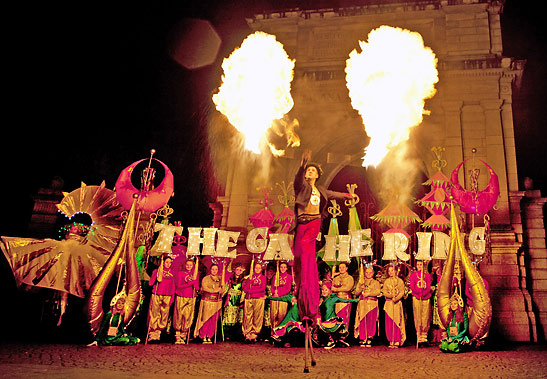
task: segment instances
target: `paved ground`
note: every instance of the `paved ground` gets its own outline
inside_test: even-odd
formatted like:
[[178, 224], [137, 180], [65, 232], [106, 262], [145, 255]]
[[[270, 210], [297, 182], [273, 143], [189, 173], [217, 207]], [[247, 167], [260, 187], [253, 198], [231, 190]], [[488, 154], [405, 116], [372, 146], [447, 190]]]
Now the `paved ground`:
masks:
[[418, 349], [410, 346], [393, 351], [382, 345], [367, 349], [356, 347], [329, 350], [317, 349], [317, 366], [312, 369], [310, 374], [303, 374], [303, 348], [280, 348], [264, 344], [248, 345], [224, 342], [216, 345], [174, 345], [168, 344], [121, 347], [87, 347], [83, 345], [57, 344], [33, 344], [7, 343], [0, 346], [0, 377], [11, 378], [89, 378], [100, 379], [117, 378], [198, 378], [214, 376], [224, 378], [361, 378], [365, 377], [422, 378], [538, 378], [547, 377], [547, 345], [519, 345], [491, 346], [481, 351], [453, 355], [443, 354], [435, 347]]

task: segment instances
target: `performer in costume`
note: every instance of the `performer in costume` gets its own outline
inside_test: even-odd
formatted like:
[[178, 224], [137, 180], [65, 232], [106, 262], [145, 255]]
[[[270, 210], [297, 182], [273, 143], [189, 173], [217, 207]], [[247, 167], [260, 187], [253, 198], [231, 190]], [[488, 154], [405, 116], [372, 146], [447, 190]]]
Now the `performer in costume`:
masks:
[[332, 199], [341, 200], [352, 199], [351, 195], [327, 190], [321, 186], [316, 186], [316, 182], [323, 172], [318, 164], [308, 163], [312, 152], [306, 151], [302, 156], [300, 167], [294, 179], [295, 205], [296, 222], [295, 227], [294, 250], [294, 258], [296, 294], [298, 300], [299, 316], [305, 326], [305, 363], [304, 372], [309, 373], [308, 358], [311, 358], [311, 366], [315, 365], [311, 340], [311, 325], [318, 319], [319, 291], [318, 286], [319, 280], [315, 244], [316, 240], [321, 228], [321, 218], [327, 216], [327, 202]]
[[267, 299], [273, 301], [286, 303], [288, 307], [290, 307], [282, 321], [272, 331], [272, 337], [275, 342], [282, 343], [286, 340], [287, 336], [294, 333], [304, 333], [305, 330], [299, 318], [299, 313], [297, 300], [293, 293], [290, 293], [282, 297], [268, 296]]
[[255, 343], [258, 335], [262, 329], [264, 314], [264, 305], [266, 297], [266, 277], [262, 273], [262, 263], [255, 263], [253, 270], [255, 272], [244, 280], [243, 287], [245, 294], [243, 319], [242, 328], [243, 335], [246, 343]]
[[432, 297], [433, 301], [432, 308], [433, 309], [432, 314], [433, 329], [432, 338], [432, 342], [436, 343], [440, 343], [442, 339], [446, 338], [446, 333], [445, 328], [442, 322], [441, 322], [437, 305], [437, 299], [438, 287], [441, 279], [442, 271], [442, 266], [439, 264], [436, 268], [434, 265], [434, 278], [433, 282], [435, 283], [434, 290]]
[[360, 299], [345, 299], [339, 298], [336, 294], [332, 292], [332, 284], [328, 282], [321, 287], [320, 314], [320, 319], [317, 320], [318, 338], [320, 340], [327, 338], [328, 342], [324, 348], [326, 349], [330, 349], [336, 346], [337, 344], [346, 347], [350, 345], [344, 340], [348, 334], [348, 330], [344, 321], [341, 317], [336, 314], [335, 308], [337, 304], [342, 303], [346, 304], [351, 303], [357, 303]]
[[328, 282], [332, 283], [332, 271], [329, 265], [323, 272], [320, 278], [320, 286]]
[[368, 266], [365, 270], [363, 282], [358, 282], [354, 292], [359, 300], [357, 307], [354, 329], [354, 335], [356, 339], [359, 339], [361, 347], [371, 347], [372, 343], [372, 340], [376, 333], [377, 324], [379, 312], [378, 305], [378, 298], [381, 294], [381, 286], [379, 282], [373, 278], [374, 276], [374, 267]]
[[128, 335], [124, 326], [125, 321], [124, 318], [125, 302], [126, 298], [124, 292], [121, 292], [113, 298], [110, 305], [111, 307], [110, 311], [105, 314], [98, 332], [96, 336], [95, 341], [87, 346], [95, 346], [98, 344], [105, 346], [116, 346], [135, 345], [140, 342], [139, 338]]
[[159, 268], [154, 270], [148, 284], [152, 287], [152, 294], [150, 302], [149, 315], [149, 331], [148, 342], [158, 342], [161, 336], [161, 332], [166, 329], [168, 321], [170, 308], [175, 291], [175, 280], [173, 271], [171, 270], [172, 260], [171, 256], [166, 256]]
[[305, 323], [307, 319], [314, 323], [317, 317], [319, 298], [319, 290], [318, 286], [319, 280], [316, 256], [315, 242], [321, 228], [321, 217], [327, 217], [327, 209], [328, 201], [332, 199], [340, 201], [351, 199], [351, 195], [328, 190], [322, 186], [316, 184], [322, 173], [321, 167], [315, 163], [308, 163], [311, 153], [308, 151], [303, 154], [300, 166], [294, 180], [296, 224], [292, 226], [295, 230], [294, 246], [296, 295], [297, 295], [300, 317]]
[[[291, 291], [293, 278], [287, 271], [288, 269], [288, 264], [282, 261], [279, 265], [279, 272], [275, 276], [272, 288], [272, 296], [282, 298], [290, 294], [292, 295]], [[270, 316], [272, 332], [283, 320], [288, 311], [289, 302], [270, 299]]]
[[431, 307], [430, 300], [432, 293], [432, 276], [427, 271], [426, 263], [420, 260], [416, 261], [416, 271], [413, 271], [410, 276], [410, 287], [413, 297], [413, 307], [414, 323], [417, 335], [417, 343], [420, 344], [427, 343], [427, 339], [431, 321]]
[[[332, 290], [334, 294], [338, 297], [342, 299], [352, 299], [351, 292], [354, 286], [354, 280], [352, 276], [348, 274], [348, 264], [345, 262], [341, 262], [338, 266], [339, 274], [334, 276], [332, 284]], [[336, 315], [342, 318], [347, 330], [349, 330], [349, 326], [351, 310], [351, 304], [346, 303], [338, 302], [335, 306]]]
[[241, 304], [241, 300], [243, 292], [244, 273], [245, 269], [242, 263], [237, 263], [234, 268], [228, 282], [228, 287], [227, 296], [224, 305], [223, 319], [222, 322], [226, 339], [231, 340], [237, 339], [237, 337], [241, 332], [241, 326], [243, 318], [243, 308]]
[[387, 339], [388, 339], [390, 348], [397, 348], [403, 345], [406, 339], [405, 320], [402, 299], [404, 295], [405, 288], [403, 280], [397, 276], [396, 268], [392, 265], [389, 265], [387, 270], [388, 276], [382, 286], [382, 293], [386, 300], [384, 305], [385, 319], [385, 330]]
[[457, 353], [464, 351], [470, 341], [467, 335], [469, 322], [467, 313], [464, 313], [463, 308], [463, 299], [456, 293], [450, 298], [449, 324], [447, 327], [447, 337], [441, 341], [440, 349], [442, 352]]
[[218, 321], [220, 317], [220, 311], [222, 307], [222, 295], [224, 291], [224, 286], [221, 282], [221, 278], [218, 274], [219, 268], [217, 264], [212, 264], [209, 270], [209, 274], [202, 279], [201, 286], [201, 300], [195, 327], [194, 330], [194, 337], [198, 337], [201, 338], [203, 343], [212, 343], [215, 335]]
[[175, 344], [185, 344], [187, 340], [188, 335], [194, 317], [196, 297], [199, 290], [199, 282], [193, 261], [187, 260], [185, 264], [185, 270], [182, 270], [176, 273], [175, 278], [175, 305], [173, 319], [173, 325], [175, 332]]

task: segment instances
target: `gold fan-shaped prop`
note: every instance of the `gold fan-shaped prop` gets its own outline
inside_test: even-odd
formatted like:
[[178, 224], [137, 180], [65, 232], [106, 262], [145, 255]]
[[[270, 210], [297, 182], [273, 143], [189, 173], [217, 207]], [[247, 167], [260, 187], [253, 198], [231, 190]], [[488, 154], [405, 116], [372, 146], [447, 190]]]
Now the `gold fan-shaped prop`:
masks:
[[58, 206], [59, 210], [69, 217], [73, 216], [78, 213], [85, 213], [91, 216], [92, 222], [91, 230], [84, 236], [71, 234], [68, 238], [63, 240], [10, 237], [1, 236], [0, 248], [9, 262], [16, 281], [19, 286], [23, 284], [51, 289], [71, 294], [78, 297], [84, 298], [103, 265], [116, 245], [119, 235], [122, 207], [116, 202], [115, 193], [105, 187], [104, 182], [99, 186], [86, 186], [83, 182], [81, 187], [70, 193], [66, 193], [64, 198]]
[[88, 186], [82, 182], [81, 187], [69, 193], [64, 193], [65, 195], [61, 202], [57, 207], [64, 215], [70, 218], [79, 213], [86, 213], [92, 218], [92, 232], [86, 236], [86, 240], [93, 244], [111, 252], [115, 247], [119, 237], [121, 221], [121, 214], [124, 210], [122, 206], [117, 202], [115, 192], [106, 188], [103, 180], [100, 186]]

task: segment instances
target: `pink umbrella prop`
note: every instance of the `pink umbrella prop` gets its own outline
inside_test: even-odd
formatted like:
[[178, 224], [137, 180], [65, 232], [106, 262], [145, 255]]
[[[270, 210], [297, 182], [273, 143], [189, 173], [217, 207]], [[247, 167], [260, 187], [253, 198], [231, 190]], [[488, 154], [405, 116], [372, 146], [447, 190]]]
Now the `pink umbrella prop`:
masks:
[[404, 204], [398, 204], [392, 199], [385, 208], [375, 215], [371, 216], [372, 220], [388, 225], [391, 229], [385, 233], [393, 233], [398, 232], [409, 236], [407, 232], [403, 229], [409, 224], [415, 222], [422, 222], [418, 215], [411, 210]]
[[268, 207], [272, 204], [272, 200], [269, 198], [267, 189], [263, 188], [264, 200], [261, 200], [259, 203], [265, 207], [249, 217], [249, 219], [252, 224], [254, 228], [266, 227], [269, 229], [273, 226], [274, 222], [275, 215]]

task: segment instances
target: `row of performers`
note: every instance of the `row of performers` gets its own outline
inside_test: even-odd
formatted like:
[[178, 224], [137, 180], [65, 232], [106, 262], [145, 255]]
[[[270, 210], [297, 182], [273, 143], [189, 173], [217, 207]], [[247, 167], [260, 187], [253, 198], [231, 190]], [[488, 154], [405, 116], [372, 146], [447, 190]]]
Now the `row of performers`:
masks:
[[[147, 341], [151, 343], [159, 342], [161, 335], [168, 327], [172, 307], [172, 327], [175, 332], [175, 344], [186, 344], [192, 339], [200, 339], [204, 344], [217, 342], [218, 322], [222, 323], [222, 339], [233, 339], [241, 333], [246, 343], [255, 343], [265, 324], [271, 331], [270, 339], [283, 346], [289, 338], [304, 331], [293, 291], [293, 278], [288, 271], [288, 264], [284, 262], [279, 263], [279, 273], [275, 274], [270, 270], [264, 276], [262, 263], [255, 263], [251, 274], [246, 275], [243, 264], [235, 264], [226, 282], [222, 282], [218, 264], [212, 264], [207, 275], [199, 283], [193, 261], [186, 261], [184, 270], [176, 271], [172, 270], [172, 258], [167, 255], [159, 269], [154, 270], [149, 281], [152, 291], [148, 316]], [[362, 280], [356, 282], [348, 272], [348, 264], [343, 262], [338, 265], [338, 274], [332, 278], [327, 274], [319, 284], [321, 299], [313, 336], [315, 343], [328, 349], [338, 346], [350, 346], [346, 340], [350, 329], [351, 304], [356, 302], [355, 319], [353, 326], [354, 336], [360, 347], [370, 347], [378, 331], [379, 319], [379, 298], [384, 297], [384, 316], [385, 335], [391, 348], [399, 348], [406, 341], [405, 314], [402, 299], [406, 297], [405, 284], [399, 276], [397, 267], [392, 265], [387, 266], [387, 276], [383, 282], [376, 280], [374, 266], [366, 266]], [[440, 323], [434, 302], [435, 282], [422, 261], [416, 261], [416, 270], [410, 274], [410, 289], [417, 343], [426, 345], [432, 319], [442, 332], [441, 350], [448, 352], [459, 352], [469, 341], [467, 334], [467, 317], [462, 298], [456, 290], [451, 298], [449, 324], [446, 329]], [[113, 298], [111, 310], [106, 316], [96, 338], [97, 343], [105, 345], [123, 345], [139, 343], [138, 339], [128, 335], [124, 328], [123, 313], [124, 297]], [[471, 297], [467, 296], [467, 313], [472, 309]], [[437, 271], [436, 283], [440, 280], [440, 270]], [[199, 306], [195, 305], [200, 294]]]

